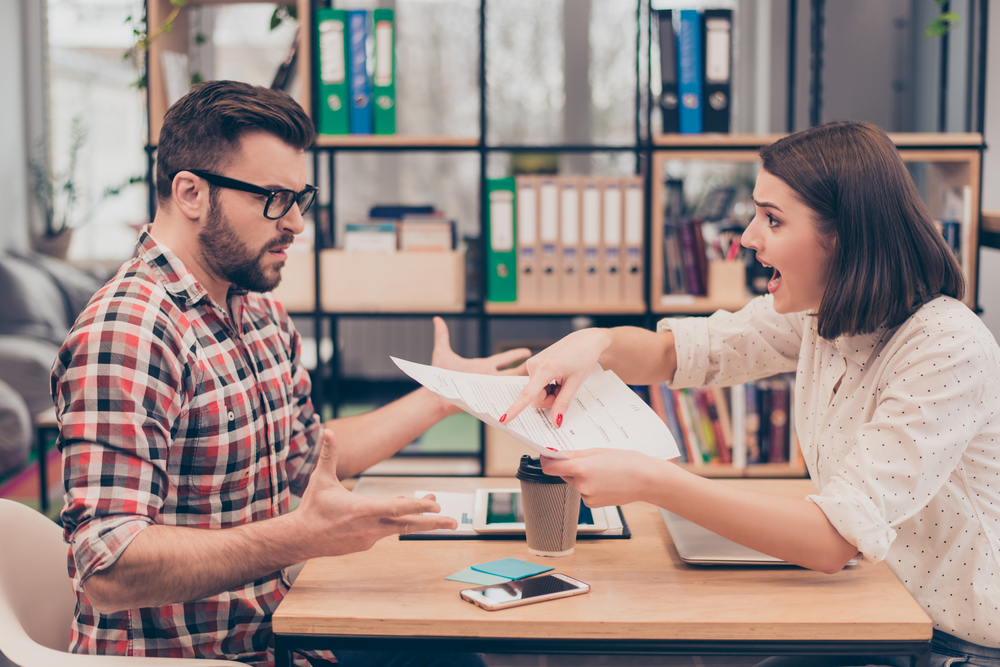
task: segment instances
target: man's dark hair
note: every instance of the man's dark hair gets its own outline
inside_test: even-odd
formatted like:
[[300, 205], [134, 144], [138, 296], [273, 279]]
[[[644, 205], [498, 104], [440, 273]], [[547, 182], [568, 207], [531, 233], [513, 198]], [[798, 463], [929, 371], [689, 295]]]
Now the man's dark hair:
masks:
[[312, 123], [300, 105], [283, 92], [234, 81], [209, 81], [194, 85], [188, 93], [169, 108], [164, 117], [157, 150], [156, 184], [158, 201], [162, 204], [170, 201], [173, 192], [170, 176], [181, 170], [199, 169], [219, 173], [239, 152], [241, 139], [246, 133], [265, 132], [300, 150], [304, 150], [314, 144], [315, 132]]
[[953, 252], [946, 244], [899, 153], [887, 135], [876, 126], [863, 122], [844, 121], [825, 124], [786, 137], [760, 150], [763, 169], [785, 182], [814, 213], [820, 237], [833, 249], [828, 281], [818, 313], [818, 334], [826, 339], [873, 332], [881, 326], [897, 327], [927, 301], [941, 294], [962, 300], [965, 289], [964, 278]]

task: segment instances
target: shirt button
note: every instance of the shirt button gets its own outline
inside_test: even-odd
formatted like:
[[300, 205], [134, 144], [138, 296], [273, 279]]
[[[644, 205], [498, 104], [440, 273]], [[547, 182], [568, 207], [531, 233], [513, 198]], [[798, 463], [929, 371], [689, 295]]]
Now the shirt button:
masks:
[[229, 411], [228, 414], [228, 420], [230, 421], [234, 421], [235, 419], [235, 414], [233, 411]]

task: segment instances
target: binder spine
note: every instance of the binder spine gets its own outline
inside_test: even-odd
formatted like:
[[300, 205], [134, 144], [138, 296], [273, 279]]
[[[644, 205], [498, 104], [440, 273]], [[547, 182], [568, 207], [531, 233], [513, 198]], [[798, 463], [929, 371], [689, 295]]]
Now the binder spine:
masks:
[[487, 261], [488, 265], [487, 284], [487, 300], [494, 302], [515, 302], [517, 297], [517, 278], [514, 242], [516, 232], [515, 209], [515, 178], [487, 179]]
[[703, 77], [701, 38], [701, 16], [699, 10], [683, 9], [680, 13], [678, 43], [678, 89], [680, 98], [679, 117], [679, 129], [682, 134], [702, 133], [703, 129], [702, 109]]
[[673, 21], [673, 10], [657, 10], [660, 53], [661, 91], [658, 103], [661, 111], [662, 121], [662, 133], [677, 133], [679, 129], [679, 109], [677, 55], [677, 45]]
[[371, 77], [368, 68], [368, 56], [367, 52], [369, 35], [368, 11], [364, 10], [347, 10], [350, 57], [350, 126], [352, 134], [371, 134], [373, 129]]
[[538, 226], [538, 193], [537, 182], [529, 177], [517, 177], [516, 182], [517, 258], [517, 302], [522, 303], [535, 303], [540, 300], [539, 289]]
[[703, 57], [704, 66], [703, 131], [708, 132], [728, 133], [730, 129], [731, 101], [731, 56], [732, 10], [726, 9], [704, 10], [702, 17], [704, 22]]
[[317, 42], [316, 52], [317, 92], [317, 125], [319, 134], [334, 135], [341, 135], [350, 133], [349, 110], [349, 85], [347, 76], [349, 63], [346, 12], [339, 9], [321, 8], [316, 10]]
[[394, 31], [394, 9], [378, 8], [373, 10], [374, 36], [374, 74], [372, 79], [373, 89], [373, 116], [374, 134], [389, 135], [396, 133], [395, 74], [396, 69]]

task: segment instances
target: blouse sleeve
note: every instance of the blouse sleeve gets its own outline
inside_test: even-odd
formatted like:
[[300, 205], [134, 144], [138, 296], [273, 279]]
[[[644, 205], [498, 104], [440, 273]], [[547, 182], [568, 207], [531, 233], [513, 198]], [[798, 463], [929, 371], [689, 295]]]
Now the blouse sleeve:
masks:
[[802, 341], [803, 314], [781, 315], [774, 310], [772, 296], [766, 295], [753, 300], [736, 314], [721, 310], [708, 317], [670, 318], [658, 322], [657, 331], [670, 331], [674, 332], [678, 366], [670, 387], [729, 386], [785, 372], [795, 371]]

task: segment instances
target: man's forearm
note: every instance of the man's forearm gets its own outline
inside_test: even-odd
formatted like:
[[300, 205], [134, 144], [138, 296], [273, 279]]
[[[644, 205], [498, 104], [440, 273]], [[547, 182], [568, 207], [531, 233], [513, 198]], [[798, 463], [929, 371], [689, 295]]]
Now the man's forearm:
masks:
[[444, 417], [460, 410], [444, 406], [442, 400], [426, 388], [420, 388], [377, 410], [355, 416], [328, 421], [323, 425], [335, 433], [338, 441], [339, 457], [337, 474], [340, 479], [352, 477], [396, 453]]
[[146, 607], [155, 607], [205, 598], [229, 590], [233, 590], [290, 565], [312, 557], [301, 545], [308, 544], [291, 514], [232, 528], [217, 530], [155, 525], [140, 531], [112, 567], [90, 576], [83, 584], [91, 605], [103, 613]]

